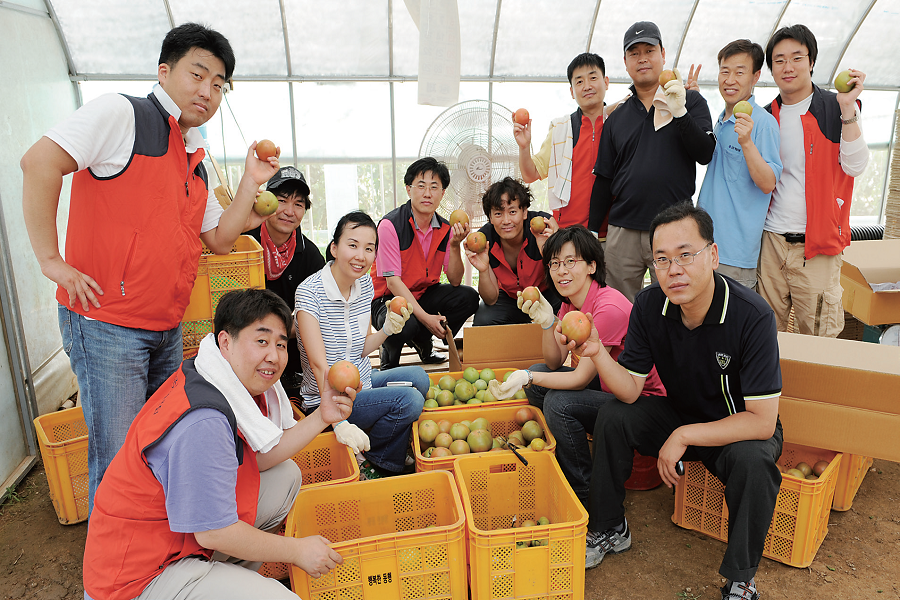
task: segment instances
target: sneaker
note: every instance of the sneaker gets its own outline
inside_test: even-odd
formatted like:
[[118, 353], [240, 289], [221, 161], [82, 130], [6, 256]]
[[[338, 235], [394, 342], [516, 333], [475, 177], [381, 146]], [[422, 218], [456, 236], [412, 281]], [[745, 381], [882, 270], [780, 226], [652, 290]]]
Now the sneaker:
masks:
[[760, 596], [755, 587], [754, 582], [732, 582], [720, 588], [722, 595], [722, 600], [759, 600]]
[[590, 569], [599, 565], [606, 554], [616, 554], [624, 552], [630, 549], [631, 545], [631, 536], [629, 527], [626, 520], [624, 532], [617, 532], [613, 528], [601, 533], [590, 531], [587, 532], [586, 543], [586, 555], [585, 568]]
[[359, 464], [360, 474], [360, 481], [374, 480], [382, 478], [383, 476], [369, 461], [365, 460]]

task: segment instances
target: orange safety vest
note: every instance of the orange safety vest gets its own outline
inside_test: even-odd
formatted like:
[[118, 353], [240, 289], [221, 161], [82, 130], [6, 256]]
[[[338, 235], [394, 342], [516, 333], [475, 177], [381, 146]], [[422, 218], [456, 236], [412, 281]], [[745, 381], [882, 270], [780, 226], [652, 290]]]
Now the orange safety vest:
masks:
[[[431, 246], [426, 256], [416, 234], [414, 218], [411, 207], [411, 201], [393, 210], [383, 217], [393, 223], [398, 237], [401, 256], [401, 279], [417, 301], [429, 287], [439, 283], [445, 256], [451, 233], [451, 229], [448, 221], [436, 213], [441, 225], [432, 231]], [[371, 271], [374, 287], [374, 298], [377, 299], [390, 294], [387, 288], [386, 278], [377, 275], [377, 264], [373, 263]]]
[[95, 600], [128, 600], [140, 595], [147, 585], [170, 564], [185, 557], [211, 557], [213, 551], [199, 546], [193, 534], [173, 532], [169, 526], [163, 488], [146, 463], [145, 452], [154, 445], [188, 412], [201, 408], [213, 408], [225, 414], [233, 431], [239, 466], [235, 490], [239, 520], [255, 525], [260, 481], [260, 476], [255, 455], [238, 430], [233, 412], [221, 392], [197, 373], [192, 360], [186, 360], [147, 402], [132, 423], [123, 446], [112, 461], [96, 493], [88, 531], [83, 564], [84, 590]]
[[[169, 330], [179, 325], [189, 302], [201, 251], [200, 232], [207, 201], [207, 176], [202, 161], [205, 150], [199, 149], [188, 156], [178, 122], [152, 94], [146, 98], [125, 97], [133, 104], [135, 116], [135, 141], [130, 161], [123, 172], [108, 178], [98, 178], [88, 168], [78, 172], [73, 177], [65, 250], [65, 262], [97, 281], [105, 295], [97, 296], [102, 308], [92, 307], [85, 313], [79, 303], [69, 309], [91, 318], [120, 326], [157, 331]], [[60, 286], [55, 297], [62, 306], [69, 306], [69, 294]]]

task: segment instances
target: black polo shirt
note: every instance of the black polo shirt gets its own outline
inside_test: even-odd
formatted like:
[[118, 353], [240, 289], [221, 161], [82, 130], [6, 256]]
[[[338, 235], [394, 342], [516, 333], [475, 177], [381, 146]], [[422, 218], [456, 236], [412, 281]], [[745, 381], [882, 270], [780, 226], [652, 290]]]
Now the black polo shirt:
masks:
[[663, 209], [692, 197], [695, 191], [696, 163], [709, 164], [715, 148], [712, 121], [707, 103], [699, 92], [687, 89], [686, 98], [687, 114], [672, 121], [657, 131], [654, 127], [655, 108], [646, 109], [631, 85], [632, 95], [609, 116], [604, 124], [594, 174], [611, 180], [610, 189], [613, 199], [609, 211], [609, 225], [647, 231], [653, 218]]
[[654, 365], [674, 407], [686, 423], [711, 422], [745, 410], [745, 400], [758, 400], [780, 396], [782, 386], [776, 325], [773, 311], [759, 294], [716, 272], [714, 297], [704, 322], [692, 331], [682, 324], [680, 306], [670, 303], [658, 283], [638, 292], [631, 314], [623, 352], [617, 361], [634, 375], [646, 376]]
[[[296, 248], [293, 258], [279, 278], [274, 280], [266, 280], [266, 288], [274, 292], [285, 301], [292, 312], [295, 308], [295, 295], [298, 285], [308, 277], [322, 269], [325, 265], [325, 260], [318, 248], [312, 241], [297, 230]], [[288, 364], [284, 373], [302, 372], [299, 349], [295, 343], [289, 343], [288, 348]], [[261, 243], [260, 228], [245, 232]]]

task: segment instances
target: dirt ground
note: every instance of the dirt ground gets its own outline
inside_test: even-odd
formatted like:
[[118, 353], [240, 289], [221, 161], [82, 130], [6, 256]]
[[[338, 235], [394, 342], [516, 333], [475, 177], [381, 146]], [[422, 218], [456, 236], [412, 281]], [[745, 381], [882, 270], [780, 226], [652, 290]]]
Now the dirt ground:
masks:
[[[828, 534], [810, 568], [798, 569], [763, 558], [756, 580], [765, 599], [798, 598], [835, 599], [900, 599], [900, 465], [876, 460], [863, 482], [852, 508], [846, 512], [831, 511]], [[721, 542], [675, 526], [671, 520], [674, 504], [672, 490], [662, 487], [646, 492], [629, 492], [626, 503], [634, 544], [628, 553], [607, 558], [600, 566], [585, 573], [586, 598], [610, 600], [638, 599], [687, 600], [719, 600], [720, 577], [717, 572], [725, 546]], [[67, 526], [59, 524], [49, 497], [43, 465], [39, 463], [19, 486], [12, 500], [0, 507], [0, 600], [82, 600], [81, 571], [86, 524]]]

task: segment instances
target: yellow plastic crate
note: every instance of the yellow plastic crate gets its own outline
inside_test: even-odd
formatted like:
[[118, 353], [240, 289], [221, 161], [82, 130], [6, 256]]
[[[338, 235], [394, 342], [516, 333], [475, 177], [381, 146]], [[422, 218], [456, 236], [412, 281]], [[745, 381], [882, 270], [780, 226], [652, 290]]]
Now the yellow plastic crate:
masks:
[[[499, 407], [493, 402], [486, 405], [466, 405], [466, 410], [461, 407], [451, 413], [441, 414], [427, 414], [423, 412], [419, 419], [413, 425], [413, 447], [416, 463], [416, 471], [421, 472], [437, 470], [444, 470], [453, 471], [455, 460], [458, 456], [427, 458], [423, 455], [424, 447], [418, 436], [418, 426], [420, 422], [428, 419], [437, 421], [446, 419], [455, 423], [464, 420], [473, 420], [480, 417], [486, 418], [490, 424], [492, 437], [506, 436], [511, 432], [520, 428], [514, 419], [515, 413], [523, 407], [519, 405], [511, 406], [505, 404]], [[536, 407], [530, 407], [544, 431], [544, 436], [547, 446], [542, 452], [555, 454], [556, 444], [555, 438], [550, 431], [542, 412]], [[516, 448], [518, 452], [523, 455], [531, 456], [535, 452]], [[511, 451], [504, 449], [503, 453], [513, 456]]]
[[46, 414], [34, 419], [40, 449], [48, 482], [50, 495], [60, 523], [65, 524], [76, 524], [88, 519], [88, 431], [81, 406], [70, 409]]
[[[528, 405], [528, 399], [515, 399], [511, 398], [507, 400], [500, 400], [496, 402], [479, 405], [452, 405], [444, 407], [430, 408], [426, 406], [423, 410], [423, 414], [428, 413], [438, 413], [448, 411], [462, 410], [471, 409], [476, 406], [493, 406], [497, 405], [512, 406]], [[455, 371], [451, 372], [432, 372], [427, 374], [433, 385], [437, 385], [440, 379], [444, 376], [449, 375], [458, 380], [463, 378], [463, 371]], [[501, 381], [506, 373], [514, 371], [517, 369], [505, 368], [493, 369], [496, 378]]]
[[846, 511], [850, 509], [856, 494], [866, 474], [874, 461], [871, 457], [849, 454], [845, 454], [842, 459], [838, 473], [833, 503], [831, 509], [839, 511]]
[[[772, 520], [766, 537], [763, 556], [791, 566], [803, 568], [811, 564], [828, 531], [828, 518], [833, 500], [838, 471], [842, 462], [842, 454], [793, 444], [785, 443], [778, 463], [791, 468], [800, 462], [806, 462], [811, 466], [822, 459], [830, 463], [818, 480], [803, 480], [784, 474]], [[679, 526], [701, 532], [722, 541], [728, 541], [728, 512], [724, 496], [724, 486], [718, 478], [709, 473], [701, 462], [684, 462], [685, 474], [676, 486], [675, 510], [672, 519]]]
[[252, 288], [265, 289], [265, 275], [263, 263], [263, 251], [259, 243], [250, 236], [242, 235], [236, 241], [229, 255], [216, 255], [204, 246], [199, 260], [198, 273], [182, 323], [184, 357], [188, 358], [195, 355], [202, 339], [209, 333], [213, 332], [213, 320], [216, 307], [221, 296], [229, 291]]
[[[347, 446], [338, 442], [333, 432], [326, 432], [318, 435], [302, 450], [291, 458], [300, 468], [303, 477], [302, 490], [330, 485], [335, 485], [360, 480], [359, 466], [351, 449]], [[288, 577], [290, 564], [284, 563], [276, 563], [266, 562], [260, 567], [259, 572], [268, 578], [281, 579]], [[303, 419], [303, 414], [294, 406], [295, 419], [299, 421]], [[283, 535], [284, 527], [278, 532]]]
[[325, 487], [300, 492], [287, 519], [286, 535], [299, 538], [318, 534], [328, 539], [343, 561], [337, 568], [316, 580], [293, 564], [290, 569], [292, 588], [303, 600], [366, 600], [423, 599], [466, 600], [465, 519], [458, 489], [451, 475], [443, 470]]
[[[551, 598], [555, 600], [582, 600], [584, 596], [585, 548], [588, 514], [566, 481], [554, 456], [545, 452], [528, 454], [529, 466], [524, 465], [510, 453], [493, 452], [458, 458], [454, 467], [455, 477], [461, 491], [466, 514], [471, 596], [472, 600]], [[536, 520], [545, 515], [552, 524], [530, 528], [512, 528], [513, 521]], [[548, 545], [517, 548], [516, 542], [528, 542], [533, 540], [550, 540]]]

